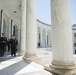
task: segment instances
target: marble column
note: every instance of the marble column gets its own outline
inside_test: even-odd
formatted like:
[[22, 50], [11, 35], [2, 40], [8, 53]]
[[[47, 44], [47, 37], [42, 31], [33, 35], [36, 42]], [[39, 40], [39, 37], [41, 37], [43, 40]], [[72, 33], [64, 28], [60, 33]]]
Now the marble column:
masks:
[[9, 32], [8, 39], [12, 38], [11, 37], [11, 32], [10, 34], [11, 30], [11, 19], [9, 19]]
[[51, 44], [51, 31], [49, 29], [48, 34], [48, 45], [50, 48]]
[[26, 11], [26, 52], [24, 57], [22, 58], [25, 59], [28, 61], [34, 61], [38, 60], [38, 57], [36, 56], [37, 44], [37, 29], [36, 16], [36, 0], [27, 0], [27, 4], [26, 8], [27, 6]]
[[24, 55], [26, 51], [26, 0], [21, 0], [21, 47], [19, 55]]
[[44, 28], [40, 28], [40, 47], [43, 47], [43, 40], [42, 35], [43, 31], [42, 33], [43, 29]]
[[11, 36], [9, 37], [12, 37], [13, 33], [13, 22], [14, 22], [12, 18], [11, 20], [11, 34], [10, 32]]
[[47, 46], [47, 28], [45, 32], [46, 42], [46, 48]]
[[[3, 33], [3, 21], [4, 15], [3, 10], [1, 10], [1, 33]], [[1, 36], [2, 36], [2, 35], [1, 34]]]
[[20, 27], [18, 27], [18, 50], [20, 51], [21, 42], [20, 41], [21, 38], [19, 37], [21, 37], [20, 32]]
[[[72, 37], [72, 29], [71, 24], [72, 26], [71, 21], [70, 6], [70, 0], [51, 0], [51, 9], [52, 7], [51, 11], [52, 19], [51, 17], [52, 21], [52, 64], [51, 62], [50, 67], [54, 68], [54, 70], [55, 68], [54, 72], [56, 73], [58, 71], [58, 73], [57, 74], [60, 73], [60, 75], [65, 75], [67, 71], [68, 72], [69, 70], [69, 74], [66, 75], [71, 75], [71, 70], [73, 72], [74, 67], [75, 69], [75, 64], [73, 60], [73, 52]], [[55, 69], [56, 71], [57, 70], [56, 72]]]
[[44, 47], [46, 47], [46, 30], [45, 28], [43, 33], [44, 33], [43, 37], [44, 36], [43, 40], [44, 38]]
[[70, 11], [70, 0], [65, 1], [67, 0], [61, 0], [55, 1], [57, 0], [52, 0], [51, 7], [52, 5], [52, 13], [51, 11], [52, 15], [52, 41], [53, 53], [53, 57], [52, 64], [57, 65], [74, 65], [73, 56], [73, 48], [72, 45], [73, 47], [72, 42], [72, 33], [71, 22], [71, 18], [70, 14], [71, 16]]

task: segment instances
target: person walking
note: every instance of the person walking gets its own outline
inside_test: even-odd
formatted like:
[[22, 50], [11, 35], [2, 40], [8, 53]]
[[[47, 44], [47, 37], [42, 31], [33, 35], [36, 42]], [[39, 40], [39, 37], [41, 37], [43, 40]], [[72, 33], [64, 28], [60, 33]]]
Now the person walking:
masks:
[[12, 38], [10, 40], [11, 52], [11, 56], [15, 55], [14, 56], [15, 58], [16, 54], [16, 49], [18, 45], [18, 42], [14, 35], [12, 35]]

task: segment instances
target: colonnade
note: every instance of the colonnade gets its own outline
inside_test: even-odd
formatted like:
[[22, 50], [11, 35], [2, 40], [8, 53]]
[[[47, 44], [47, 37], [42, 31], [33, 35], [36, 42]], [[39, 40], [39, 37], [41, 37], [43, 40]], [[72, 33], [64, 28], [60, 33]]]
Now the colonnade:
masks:
[[[0, 10], [1, 11], [0, 16], [0, 25], [1, 23], [0, 28], [0, 36], [2, 36], [2, 33], [5, 33], [5, 37], [6, 35], [7, 39], [10, 39], [13, 34], [16, 33], [16, 37], [18, 40], [18, 35], [19, 35], [18, 32], [19, 31], [18, 28], [20, 27], [17, 27], [18, 23], [14, 22], [16, 21], [10, 18], [12, 17], [7, 16], [7, 15], [4, 9]], [[15, 30], [14, 28], [15, 26]], [[17, 29], [17, 30], [16, 31], [16, 29]], [[19, 37], [20, 37], [21, 36], [19, 36]]]
[[[72, 41], [72, 36], [71, 21], [70, 6], [70, 0], [51, 0], [51, 7], [52, 23], [52, 50], [53, 48], [52, 53], [52, 60], [51, 64], [47, 67], [44, 68], [52, 72], [56, 72], [54, 73], [62, 75], [64, 74], [65, 75], [69, 75], [74, 74], [76, 70], [75, 69], [75, 64], [73, 60], [73, 50], [72, 46], [73, 48]], [[36, 18], [36, 0], [21, 0], [22, 2], [22, 24], [21, 28], [22, 26], [21, 31], [21, 50], [25, 51], [22, 53], [25, 53], [23, 57], [23, 58], [27, 60], [27, 59], [32, 60], [38, 60], [38, 57], [36, 56], [37, 40], [37, 33]]]
[[41, 27], [37, 27], [37, 47], [40, 48], [44, 48], [51, 47], [51, 25], [48, 30], [46, 27], [46, 29]]

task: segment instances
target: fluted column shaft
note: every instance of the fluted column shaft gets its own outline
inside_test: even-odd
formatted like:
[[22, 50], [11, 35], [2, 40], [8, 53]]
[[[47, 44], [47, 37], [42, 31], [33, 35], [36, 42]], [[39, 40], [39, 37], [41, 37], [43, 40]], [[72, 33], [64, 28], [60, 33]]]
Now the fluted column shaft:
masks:
[[52, 63], [54, 65], [74, 65], [73, 58], [73, 50], [72, 45], [73, 47], [72, 42], [72, 33], [71, 22], [71, 18], [70, 14], [71, 16], [70, 11], [70, 0], [52, 0], [51, 2], [51, 6], [52, 10], [51, 11], [52, 15], [51, 13], [52, 17], [52, 44], [53, 54], [52, 52], [53, 56]]
[[26, 51], [26, 0], [21, 0], [21, 52], [23, 55]]
[[26, 22], [26, 56], [29, 56], [29, 53], [31, 55], [35, 55], [36, 54], [37, 44], [37, 31], [36, 18], [36, 0], [27, 0], [27, 4], [26, 15], [26, 19], [27, 17]]

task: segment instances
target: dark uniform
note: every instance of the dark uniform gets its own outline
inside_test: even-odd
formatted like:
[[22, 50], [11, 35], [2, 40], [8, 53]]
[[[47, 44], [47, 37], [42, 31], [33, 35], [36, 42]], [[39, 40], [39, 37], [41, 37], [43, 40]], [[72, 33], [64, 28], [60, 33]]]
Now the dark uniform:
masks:
[[7, 40], [8, 52], [10, 51], [10, 39]]
[[1, 37], [0, 39], [0, 58], [2, 56], [2, 52], [1, 45]]
[[7, 39], [6, 37], [0, 37], [0, 46], [1, 50], [0, 53], [1, 51], [1, 56], [4, 56], [4, 52], [6, 51]]
[[13, 53], [15, 57], [16, 55], [16, 50], [18, 43], [17, 39], [10, 38], [12, 39], [10, 39], [11, 51], [11, 56], [13, 56]]

